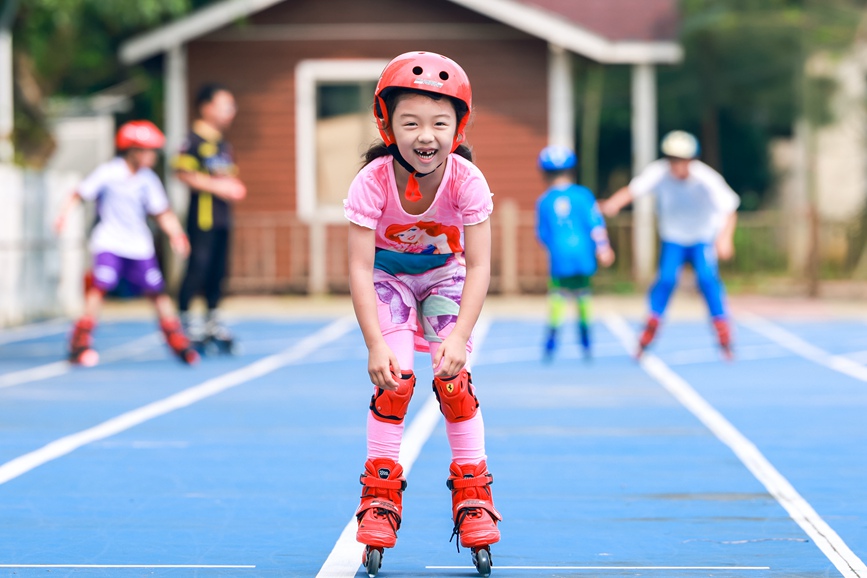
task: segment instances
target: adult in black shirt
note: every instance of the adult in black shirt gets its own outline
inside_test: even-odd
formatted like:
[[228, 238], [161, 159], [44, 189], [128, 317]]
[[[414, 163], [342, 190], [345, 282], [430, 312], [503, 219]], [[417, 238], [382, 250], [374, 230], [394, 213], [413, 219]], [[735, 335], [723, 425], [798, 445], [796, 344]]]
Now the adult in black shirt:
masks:
[[[187, 215], [187, 227], [191, 248], [186, 271], [180, 290], [178, 308], [186, 330], [194, 337], [206, 340], [212, 338], [230, 341], [231, 337], [219, 321], [218, 308], [222, 293], [223, 281], [227, 271], [232, 205], [246, 197], [246, 187], [239, 178], [231, 147], [222, 137], [235, 118], [236, 108], [234, 96], [226, 87], [218, 84], [206, 84], [200, 88], [195, 102], [198, 115], [180, 152], [172, 162], [177, 178], [190, 187], [190, 203]], [[191, 300], [198, 294], [204, 295], [207, 305], [207, 315], [204, 331], [193, 327], [190, 309]]]

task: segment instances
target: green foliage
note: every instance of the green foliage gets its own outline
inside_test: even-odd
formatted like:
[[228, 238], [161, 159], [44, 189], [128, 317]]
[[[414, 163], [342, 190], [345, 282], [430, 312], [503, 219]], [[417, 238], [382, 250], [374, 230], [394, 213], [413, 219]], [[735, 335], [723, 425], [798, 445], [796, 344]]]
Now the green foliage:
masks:
[[44, 114], [46, 99], [59, 96], [85, 96], [132, 78], [137, 79], [144, 92], [136, 97], [136, 113], [158, 111], [160, 96], [153, 88], [154, 81], [160, 78], [159, 63], [148, 63], [128, 69], [121, 66], [117, 58], [117, 49], [122, 41], [161, 23], [177, 18], [214, 0], [22, 0], [12, 29], [16, 70], [16, 147], [24, 164], [42, 164], [46, 152], [51, 150]]
[[116, 49], [122, 40], [149, 27], [177, 17], [190, 11], [193, 6], [192, 0], [142, 0], [128, 1], [106, 0], [25, 0], [21, 5], [13, 30], [16, 51], [27, 55], [33, 64], [35, 75], [43, 91], [49, 94], [81, 95], [115, 83], [123, 78], [116, 56]]
[[[684, 61], [676, 66], [657, 67], [659, 122], [660, 137], [670, 130], [681, 129], [695, 133], [703, 145], [703, 160], [720, 170], [735, 190], [742, 194], [745, 209], [758, 208], [774, 183], [767, 146], [773, 138], [791, 136], [796, 120], [803, 116], [814, 126], [834, 121], [829, 104], [837, 84], [827, 75], [804, 79], [805, 63], [810, 55], [840, 53], [851, 48], [866, 0], [681, 0], [681, 31], [679, 40], [684, 49]], [[630, 97], [630, 75], [628, 67], [612, 67], [607, 73], [601, 121], [599, 190], [603, 197], [613, 193], [631, 170]], [[575, 94], [581, 95], [583, 79], [579, 76]]]

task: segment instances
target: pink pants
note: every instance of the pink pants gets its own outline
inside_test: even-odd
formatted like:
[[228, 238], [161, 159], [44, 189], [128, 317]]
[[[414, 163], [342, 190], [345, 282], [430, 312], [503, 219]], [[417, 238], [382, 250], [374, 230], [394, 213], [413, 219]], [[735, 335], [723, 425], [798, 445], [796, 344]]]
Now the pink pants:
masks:
[[[480, 408], [474, 417], [465, 421], [454, 423], [446, 421], [445, 426], [452, 454], [452, 460], [459, 464], [475, 464], [486, 459], [484, 439], [484, 424]], [[386, 457], [398, 462], [400, 446], [405, 423], [398, 424], [382, 422], [374, 418], [372, 412], [368, 412], [367, 431], [367, 459]], [[411, 330], [402, 330], [385, 334], [386, 342], [395, 354], [402, 370], [413, 369], [415, 332]], [[439, 348], [439, 343], [430, 343], [431, 359]], [[419, 381], [416, 388], [423, 392], [427, 390], [423, 381]]]

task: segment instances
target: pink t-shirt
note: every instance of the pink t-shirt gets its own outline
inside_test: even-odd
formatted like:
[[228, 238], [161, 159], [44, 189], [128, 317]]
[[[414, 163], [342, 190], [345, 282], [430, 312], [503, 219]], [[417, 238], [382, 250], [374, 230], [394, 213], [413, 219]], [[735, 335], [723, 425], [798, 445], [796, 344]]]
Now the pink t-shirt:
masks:
[[360, 170], [349, 187], [348, 198], [344, 200], [344, 213], [347, 219], [356, 224], [376, 231], [375, 247], [397, 252], [423, 254], [463, 253], [464, 247], [464, 226], [484, 222], [493, 211], [492, 194], [482, 173], [474, 164], [455, 154], [450, 154], [446, 163], [444, 175], [431, 206], [421, 215], [411, 215], [402, 208], [394, 174], [393, 159], [390, 155], [378, 158]]

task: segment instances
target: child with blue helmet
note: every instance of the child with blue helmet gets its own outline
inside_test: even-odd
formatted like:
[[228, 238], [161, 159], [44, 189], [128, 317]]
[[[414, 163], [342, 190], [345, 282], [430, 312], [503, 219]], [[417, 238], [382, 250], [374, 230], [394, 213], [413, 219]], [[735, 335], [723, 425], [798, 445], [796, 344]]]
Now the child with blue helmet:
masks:
[[597, 269], [597, 262], [607, 268], [613, 263], [615, 256], [610, 246], [604, 220], [593, 193], [588, 189], [575, 183], [574, 172], [577, 165], [577, 157], [574, 151], [565, 146], [548, 146], [539, 153], [538, 164], [548, 187], [537, 201], [537, 237], [547, 250], [549, 258], [549, 316], [543, 359], [551, 360], [557, 345], [557, 334], [565, 319], [568, 301], [573, 298], [577, 305], [580, 342], [586, 358], [590, 356], [590, 310], [591, 278]]

